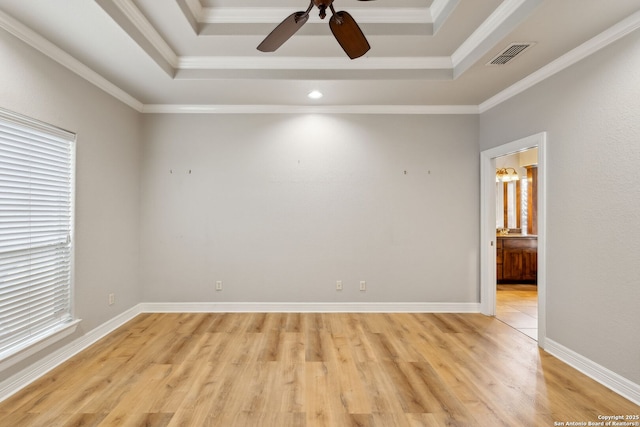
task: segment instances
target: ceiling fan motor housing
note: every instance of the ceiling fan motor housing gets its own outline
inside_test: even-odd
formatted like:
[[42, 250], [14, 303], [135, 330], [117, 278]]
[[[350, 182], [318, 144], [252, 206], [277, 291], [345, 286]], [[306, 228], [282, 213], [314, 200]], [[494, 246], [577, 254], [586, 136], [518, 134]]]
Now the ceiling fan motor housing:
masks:
[[319, 10], [319, 15], [322, 20], [326, 17], [326, 9], [332, 7], [333, 0], [312, 0], [312, 2]]
[[333, 0], [313, 0], [314, 5], [319, 8], [325, 8], [330, 7], [330, 6], [333, 2]]

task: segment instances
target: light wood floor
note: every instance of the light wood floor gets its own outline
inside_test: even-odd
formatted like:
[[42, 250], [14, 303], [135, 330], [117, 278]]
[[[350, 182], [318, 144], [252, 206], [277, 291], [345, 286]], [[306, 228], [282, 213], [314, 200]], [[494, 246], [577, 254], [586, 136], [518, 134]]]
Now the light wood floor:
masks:
[[640, 408], [538, 349], [536, 342], [498, 320], [478, 314], [144, 314], [135, 319], [20, 392], [0, 404], [1, 426], [245, 426], [249, 427], [322, 426], [553, 426], [555, 421], [598, 421], [598, 415], [639, 414]]
[[502, 284], [497, 286], [496, 299], [496, 318], [534, 339], [537, 340], [538, 334], [538, 298], [536, 285], [522, 284]]

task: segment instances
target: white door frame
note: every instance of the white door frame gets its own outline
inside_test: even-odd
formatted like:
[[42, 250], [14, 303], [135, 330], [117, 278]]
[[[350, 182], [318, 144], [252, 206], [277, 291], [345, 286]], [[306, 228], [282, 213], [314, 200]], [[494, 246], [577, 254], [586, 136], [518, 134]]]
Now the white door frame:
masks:
[[490, 316], [495, 316], [496, 312], [496, 209], [495, 158], [538, 147], [538, 248], [537, 277], [538, 299], [538, 345], [544, 349], [546, 333], [546, 150], [547, 136], [546, 132], [542, 132], [481, 152], [481, 219], [480, 282], [481, 288], [480, 303], [481, 313]]

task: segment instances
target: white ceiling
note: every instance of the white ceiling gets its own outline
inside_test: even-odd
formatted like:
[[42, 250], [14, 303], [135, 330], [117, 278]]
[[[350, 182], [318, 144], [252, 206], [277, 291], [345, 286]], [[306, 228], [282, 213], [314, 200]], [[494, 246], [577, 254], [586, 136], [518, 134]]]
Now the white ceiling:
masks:
[[[266, 112], [308, 107], [358, 111], [442, 111], [473, 112], [519, 82], [574, 61], [640, 26], [640, 0], [409, 0], [335, 0], [335, 9], [348, 11], [360, 25], [372, 48], [364, 57], [350, 61], [331, 34], [327, 20], [321, 21], [315, 8], [307, 24], [275, 53], [260, 53], [255, 47], [287, 16], [308, 6], [308, 0], [103, 0], [0, 0], [0, 26], [140, 111], [240, 111], [247, 109]], [[532, 47], [505, 66], [485, 65], [496, 55], [513, 42], [534, 42]], [[305, 97], [313, 89], [321, 90], [325, 97], [314, 101]]]

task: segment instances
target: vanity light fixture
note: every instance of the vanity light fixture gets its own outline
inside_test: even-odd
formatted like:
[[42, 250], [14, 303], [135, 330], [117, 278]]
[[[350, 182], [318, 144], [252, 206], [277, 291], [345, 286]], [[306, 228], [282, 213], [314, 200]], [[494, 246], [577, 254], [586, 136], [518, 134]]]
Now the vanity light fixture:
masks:
[[517, 172], [514, 168], [501, 168], [496, 170], [496, 182], [505, 182], [516, 181], [520, 179]]

